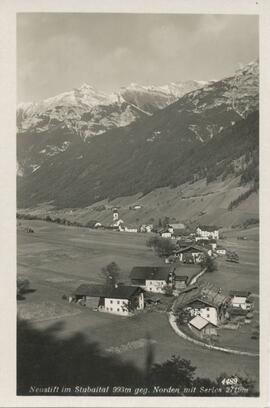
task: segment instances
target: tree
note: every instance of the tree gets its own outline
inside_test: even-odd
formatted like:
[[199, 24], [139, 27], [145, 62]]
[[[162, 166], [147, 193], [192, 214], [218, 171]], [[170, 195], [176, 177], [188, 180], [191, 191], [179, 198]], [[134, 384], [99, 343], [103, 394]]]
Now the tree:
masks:
[[174, 248], [175, 250], [175, 245], [170, 239], [166, 238], [158, 237], [159, 236], [154, 236], [150, 238], [149, 239], [146, 243], [147, 246], [155, 249], [155, 250], [159, 257], [168, 256], [172, 255]]
[[150, 375], [150, 382], [157, 385], [170, 386], [178, 386], [188, 387], [192, 386], [192, 383], [196, 367], [192, 366], [190, 360], [182, 359], [178, 356], [173, 355], [172, 358], [161, 364], [155, 364], [152, 368]]
[[213, 259], [208, 255], [207, 256], [206, 255], [201, 263], [202, 270], [203, 269], [207, 268], [207, 272], [212, 272], [216, 270], [217, 270], [217, 266]]
[[175, 246], [171, 240], [167, 238], [159, 238], [157, 245], [155, 248], [156, 252], [157, 252], [158, 256], [162, 257], [164, 256], [168, 256], [172, 255], [173, 251], [175, 248]]
[[30, 283], [28, 279], [24, 279], [19, 277], [17, 279], [17, 300], [21, 300], [24, 299], [23, 295], [29, 291]]
[[158, 246], [159, 237], [157, 236], [152, 236], [147, 240], [146, 245], [146, 246], [152, 248], [156, 248], [157, 244]]
[[170, 221], [170, 218], [167, 216], [166, 215], [162, 222], [162, 227], [165, 228], [169, 225]]
[[94, 228], [97, 222], [96, 220], [90, 220], [86, 223], [86, 227], [93, 228]]
[[163, 287], [163, 291], [166, 297], [167, 296], [173, 296], [173, 288], [169, 285], [167, 285]]
[[118, 265], [113, 261], [105, 267], [102, 268], [102, 274], [105, 279], [106, 285], [107, 286], [109, 287], [113, 286], [117, 283], [119, 279], [119, 275], [120, 269]]

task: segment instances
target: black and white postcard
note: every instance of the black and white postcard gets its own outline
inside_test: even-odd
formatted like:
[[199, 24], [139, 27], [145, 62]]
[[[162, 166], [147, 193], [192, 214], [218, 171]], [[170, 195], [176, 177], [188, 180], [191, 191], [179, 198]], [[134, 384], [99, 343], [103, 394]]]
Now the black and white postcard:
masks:
[[11, 367], [3, 371], [2, 406], [224, 406], [267, 407], [268, 352], [267, 321], [269, 277], [267, 269], [267, 215], [267, 144], [267, 57], [266, 22], [268, 2], [246, 0], [237, 5], [232, 2], [172, 2], [170, 7], [163, 2], [114, 2], [9, 2], [3, 2], [3, 34], [1, 42], [4, 57], [2, 63], [4, 75], [3, 109], [7, 109], [2, 139], [9, 148], [4, 150], [2, 195], [6, 212], [1, 240], [5, 249], [3, 315], [6, 350], [2, 347], [1, 367], [7, 359]]

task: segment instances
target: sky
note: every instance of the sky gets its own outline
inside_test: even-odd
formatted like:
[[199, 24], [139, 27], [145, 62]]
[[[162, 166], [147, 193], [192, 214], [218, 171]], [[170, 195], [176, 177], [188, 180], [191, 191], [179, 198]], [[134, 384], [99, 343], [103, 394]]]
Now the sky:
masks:
[[146, 85], [159, 85], [191, 79], [200, 80], [220, 79], [233, 73], [239, 66], [258, 58], [259, 47], [258, 38], [258, 16], [240, 15], [128, 14], [62, 13], [18, 13], [17, 19], [17, 102], [38, 101], [78, 87], [85, 83], [105, 92], [117, 91], [120, 87], [135, 83]]

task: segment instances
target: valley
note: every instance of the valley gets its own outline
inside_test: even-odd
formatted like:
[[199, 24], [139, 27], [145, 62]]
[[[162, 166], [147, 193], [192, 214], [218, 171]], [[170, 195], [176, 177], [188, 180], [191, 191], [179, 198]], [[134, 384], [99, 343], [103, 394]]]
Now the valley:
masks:
[[[42, 204], [49, 202], [57, 210], [67, 208], [86, 208], [98, 202], [139, 195], [151, 197], [151, 193], [160, 189], [167, 192], [167, 207], [173, 207], [175, 203], [170, 201], [170, 191], [180, 191], [188, 184], [191, 191], [195, 182], [202, 183], [207, 190], [211, 185], [216, 192], [223, 189], [222, 184], [226, 184], [228, 192], [231, 184], [233, 200], [237, 199], [237, 187], [239, 193], [258, 191], [258, 131], [259, 127], [258, 108], [258, 63], [253, 62], [229, 78], [208, 84], [204, 87], [188, 93], [175, 102], [151, 115], [123, 127], [115, 128], [88, 140], [83, 138], [63, 121], [53, 128], [39, 132], [36, 128], [17, 134], [17, 158], [18, 162], [17, 193], [18, 208], [35, 208]], [[236, 86], [238, 90], [237, 98], [234, 94]], [[190, 214], [186, 213], [182, 217], [189, 218]], [[204, 211], [203, 204], [198, 212]], [[220, 188], [214, 186], [220, 183]]]
[[[101, 268], [112, 260], [116, 261], [121, 269], [121, 280], [128, 282], [130, 269], [136, 265], [158, 266], [164, 263], [145, 245], [146, 239], [145, 234], [134, 234], [89, 230], [73, 227], [66, 227], [33, 220], [30, 225], [34, 230], [35, 234], [29, 234], [18, 228], [18, 274], [30, 280], [33, 291], [25, 295], [25, 300], [18, 301], [18, 313], [42, 332], [49, 329], [57, 339], [67, 339], [79, 333], [84, 336], [87, 342], [97, 341], [102, 350], [113, 350], [122, 347], [121, 357], [122, 361], [131, 361], [141, 368], [145, 365], [146, 351], [143, 340], [149, 336], [154, 342], [154, 362], [163, 362], [174, 354], [191, 360], [197, 368], [197, 375], [213, 379], [221, 373], [221, 360], [223, 372], [242, 375], [248, 374], [258, 382], [258, 358], [228, 354], [225, 358], [222, 352], [205, 350], [178, 337], [172, 330], [169, 324], [167, 314], [153, 311], [148, 311], [127, 319], [123, 317], [93, 311], [62, 299], [63, 294], [68, 295], [81, 283], [102, 281]], [[242, 261], [238, 266], [219, 264], [219, 270], [204, 276], [209, 281], [221, 285], [225, 294], [233, 287], [240, 289], [251, 289], [253, 293], [258, 293], [258, 242], [251, 239], [241, 242], [232, 237], [223, 243], [230, 248], [236, 246]], [[131, 347], [133, 343], [141, 341], [140, 347]], [[30, 223], [25, 221], [21, 228]], [[254, 232], [258, 239], [258, 229]], [[238, 236], [242, 232], [237, 230]], [[208, 362], [211, 355], [211, 364]]]
[[[241, 225], [247, 220], [252, 218], [259, 219], [258, 193], [254, 193], [250, 196], [237, 207], [229, 211], [228, 208], [229, 204], [244, 192], [247, 191], [248, 187], [240, 186], [237, 179], [232, 178], [222, 181], [218, 181], [207, 184], [205, 180], [199, 180], [191, 184], [187, 183], [175, 188], [171, 188], [167, 187], [154, 190], [147, 194], [137, 194], [130, 196], [116, 198], [112, 200], [102, 200], [84, 208], [66, 208], [56, 209], [51, 203], [44, 203], [32, 208], [25, 208], [16, 210], [18, 214], [30, 215], [45, 219], [48, 215], [53, 219], [59, 218], [74, 222], [78, 222], [84, 225], [91, 221], [96, 221], [108, 226], [111, 222], [112, 216], [112, 208], [116, 207], [119, 208], [120, 216], [129, 226], [136, 227], [144, 223], [155, 223], [167, 216], [174, 222], [195, 223], [214, 223], [224, 227], [235, 225]], [[134, 205], [140, 205], [139, 209], [135, 210]]]

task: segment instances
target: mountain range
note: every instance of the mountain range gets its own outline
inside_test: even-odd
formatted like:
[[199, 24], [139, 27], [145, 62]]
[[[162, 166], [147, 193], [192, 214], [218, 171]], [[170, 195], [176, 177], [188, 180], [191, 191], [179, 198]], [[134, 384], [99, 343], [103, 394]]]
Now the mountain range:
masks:
[[17, 112], [17, 138], [18, 206], [22, 208], [33, 207], [49, 201], [55, 208], [83, 208], [105, 199], [113, 200], [119, 197], [137, 195], [145, 196], [158, 188], [174, 188], [204, 179], [207, 184], [228, 179], [238, 179], [237, 183], [247, 191], [256, 192], [258, 182], [259, 92], [259, 65], [257, 60], [239, 69], [230, 77], [208, 82], [194, 81], [158, 87], [147, 87], [134, 84], [108, 96], [95, 90], [88, 85], [35, 104], [19, 105]]
[[17, 110], [17, 128], [19, 134], [27, 131], [39, 133], [61, 127], [70, 129], [79, 135], [82, 139], [101, 134], [110, 129], [117, 127], [123, 127], [139, 119], [142, 119], [167, 106], [186, 93], [199, 88], [207, 83], [204, 81], [187, 81], [185, 82], [173, 83], [163, 86], [142, 86], [133, 83], [129, 86], [120, 88], [119, 92], [109, 93], [105, 93], [96, 89], [88, 84], [84, 84], [79, 88], [74, 89], [35, 103], [19, 103]]

